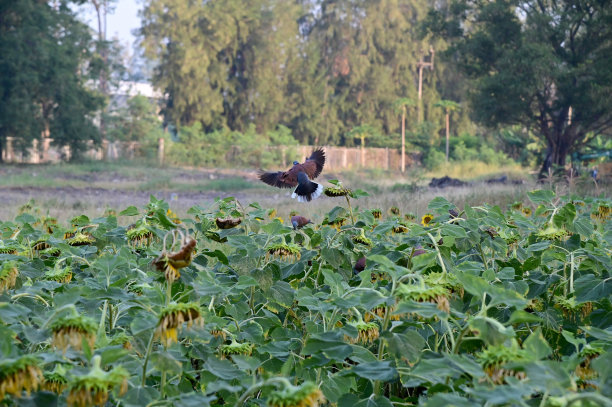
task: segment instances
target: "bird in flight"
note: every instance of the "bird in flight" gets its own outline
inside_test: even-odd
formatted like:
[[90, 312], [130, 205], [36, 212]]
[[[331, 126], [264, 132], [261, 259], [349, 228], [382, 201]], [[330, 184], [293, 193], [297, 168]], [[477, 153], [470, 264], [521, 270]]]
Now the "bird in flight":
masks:
[[293, 162], [293, 167], [286, 171], [270, 172], [264, 172], [259, 175], [259, 179], [269, 185], [280, 188], [291, 188], [296, 187], [291, 197], [296, 199], [300, 202], [308, 202], [320, 196], [323, 191], [323, 186], [315, 182], [311, 181], [319, 176], [325, 163], [325, 154], [322, 148], [317, 148], [304, 163]]

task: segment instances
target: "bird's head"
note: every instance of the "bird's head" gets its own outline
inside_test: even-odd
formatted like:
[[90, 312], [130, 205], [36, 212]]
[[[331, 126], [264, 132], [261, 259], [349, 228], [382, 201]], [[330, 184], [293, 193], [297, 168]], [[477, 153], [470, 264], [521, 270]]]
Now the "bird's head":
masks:
[[293, 161], [293, 165], [298, 165], [299, 164], [298, 161]]
[[292, 224], [295, 231], [298, 227], [298, 223], [297, 220], [292, 220]]

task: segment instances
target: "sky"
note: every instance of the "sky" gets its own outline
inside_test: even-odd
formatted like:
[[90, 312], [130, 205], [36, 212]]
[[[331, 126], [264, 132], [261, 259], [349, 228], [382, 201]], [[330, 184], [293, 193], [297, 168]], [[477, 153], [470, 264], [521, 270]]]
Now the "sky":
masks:
[[[113, 13], [107, 16], [107, 38], [111, 39], [117, 37], [122, 45], [128, 45], [130, 49], [132, 48], [135, 38], [130, 31], [140, 27], [140, 19], [137, 12], [142, 8], [142, 0], [117, 0], [114, 2], [115, 8]], [[97, 31], [97, 20], [94, 7], [88, 2], [78, 8], [78, 15], [93, 28]]]

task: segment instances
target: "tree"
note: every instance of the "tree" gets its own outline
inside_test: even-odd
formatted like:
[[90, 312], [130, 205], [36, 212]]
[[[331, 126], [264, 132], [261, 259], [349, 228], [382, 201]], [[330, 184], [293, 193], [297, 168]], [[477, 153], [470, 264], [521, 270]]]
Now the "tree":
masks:
[[20, 1], [0, 0], [0, 153], [7, 137], [18, 137], [26, 146], [39, 137], [52, 137], [56, 145], [71, 145], [72, 157], [76, 158], [85, 145], [84, 140], [97, 140], [98, 133], [93, 123], [92, 113], [101, 106], [102, 100], [86, 88], [84, 84], [89, 70], [91, 39], [87, 26], [77, 20], [65, 0], [52, 7], [44, 0], [26, 0]]
[[460, 107], [458, 103], [448, 100], [440, 100], [434, 104], [434, 106], [443, 109], [445, 116], [445, 120], [446, 150], [446, 160], [448, 163], [449, 157], [449, 150], [450, 128], [450, 115], [453, 111], [457, 111]]
[[574, 0], [537, 0], [521, 1], [501, 0], [478, 2], [460, 0], [447, 10], [431, 10], [428, 19], [428, 25], [431, 30], [454, 42], [447, 55], [454, 57], [458, 67], [472, 80], [471, 106], [474, 119], [490, 127], [519, 124], [533, 131], [546, 141], [546, 151], [540, 174], [546, 174], [551, 166], [563, 167], [569, 154], [598, 134], [609, 135], [612, 127], [612, 11], [609, 1], [589, 2]]
[[394, 101], [394, 106], [397, 112], [401, 112], [401, 172], [405, 172], [405, 123], [408, 106], [414, 106], [414, 101], [409, 98], [401, 98]]

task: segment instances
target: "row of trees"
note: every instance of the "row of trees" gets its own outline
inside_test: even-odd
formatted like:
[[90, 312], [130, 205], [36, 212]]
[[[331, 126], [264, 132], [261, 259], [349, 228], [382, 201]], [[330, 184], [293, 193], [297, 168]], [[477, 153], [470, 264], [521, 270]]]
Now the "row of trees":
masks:
[[[141, 37], [146, 56], [157, 66], [152, 81], [167, 97], [162, 110], [166, 126], [187, 127], [197, 124], [205, 133], [220, 130], [266, 134], [284, 125], [300, 143], [397, 147], [406, 146], [428, 152], [446, 135], [447, 157], [451, 124], [455, 133], [485, 134], [495, 128], [505, 149], [520, 151], [533, 135], [544, 141], [543, 172], [553, 165], [563, 166], [568, 154], [590, 140], [609, 136], [612, 123], [612, 1], [492, 0], [446, 0], [434, 3], [424, 0], [232, 0], [195, 2], [188, 0], [146, 0], [142, 15]], [[155, 113], [140, 100], [123, 110], [108, 112], [109, 84], [118, 71], [116, 48], [106, 39], [104, 19], [114, 0], [0, 0], [0, 150], [6, 136], [17, 136], [26, 141], [42, 135], [78, 149], [82, 140], [99, 139], [100, 130], [105, 137], [142, 137], [143, 131], [154, 134]], [[88, 4], [95, 9], [99, 24], [94, 33], [74, 17], [70, 4]], [[142, 126], [139, 117], [152, 122]]]

